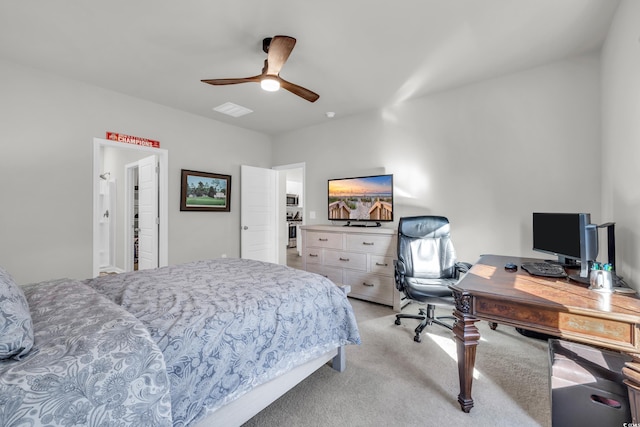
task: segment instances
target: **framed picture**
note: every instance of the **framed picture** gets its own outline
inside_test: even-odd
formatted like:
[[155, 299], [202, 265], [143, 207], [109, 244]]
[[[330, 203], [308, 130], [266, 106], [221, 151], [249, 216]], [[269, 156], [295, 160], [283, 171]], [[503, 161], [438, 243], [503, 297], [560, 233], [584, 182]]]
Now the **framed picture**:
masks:
[[230, 212], [231, 181], [231, 176], [213, 173], [201, 172], [183, 169], [181, 172], [181, 190], [180, 211], [211, 211]]

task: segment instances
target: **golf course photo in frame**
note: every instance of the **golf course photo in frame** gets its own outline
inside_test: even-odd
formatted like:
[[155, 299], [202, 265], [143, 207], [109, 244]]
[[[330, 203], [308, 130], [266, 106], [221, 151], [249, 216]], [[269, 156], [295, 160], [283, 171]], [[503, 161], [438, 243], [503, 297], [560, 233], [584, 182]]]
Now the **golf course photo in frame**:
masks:
[[211, 211], [230, 212], [231, 181], [231, 176], [213, 173], [201, 172], [183, 169], [181, 172], [181, 192], [180, 211]]

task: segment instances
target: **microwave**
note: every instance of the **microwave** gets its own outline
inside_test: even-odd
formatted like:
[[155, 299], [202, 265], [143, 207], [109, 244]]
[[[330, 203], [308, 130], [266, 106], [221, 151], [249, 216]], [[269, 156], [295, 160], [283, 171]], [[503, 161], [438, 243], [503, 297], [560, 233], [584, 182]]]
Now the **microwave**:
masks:
[[286, 194], [286, 205], [289, 206], [298, 206], [299, 202], [299, 196], [295, 194]]

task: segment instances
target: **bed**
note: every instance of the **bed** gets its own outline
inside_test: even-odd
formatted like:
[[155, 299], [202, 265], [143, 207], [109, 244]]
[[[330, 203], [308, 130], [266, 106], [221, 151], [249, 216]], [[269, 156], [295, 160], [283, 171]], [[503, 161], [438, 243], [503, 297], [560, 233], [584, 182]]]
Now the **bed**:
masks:
[[[0, 425], [77, 425], [193, 426], [240, 425], [328, 361], [337, 371], [345, 368], [344, 345], [361, 343], [355, 317], [343, 290], [324, 277], [284, 266], [250, 260], [226, 259], [200, 261], [138, 272], [110, 275], [82, 281], [64, 279], [32, 284], [9, 292], [9, 301], [19, 301], [21, 292], [26, 303], [4, 305], [12, 307], [0, 322], [3, 337], [23, 334], [24, 341], [0, 347]], [[11, 277], [0, 269], [0, 302]], [[31, 345], [28, 334], [29, 325], [32, 329]]]

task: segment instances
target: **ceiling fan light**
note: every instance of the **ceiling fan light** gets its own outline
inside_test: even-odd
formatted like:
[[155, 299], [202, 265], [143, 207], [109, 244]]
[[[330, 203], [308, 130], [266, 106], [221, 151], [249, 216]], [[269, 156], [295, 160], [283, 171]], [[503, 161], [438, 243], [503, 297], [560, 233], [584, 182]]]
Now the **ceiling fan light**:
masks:
[[270, 77], [266, 77], [262, 79], [260, 83], [263, 90], [272, 92], [277, 91], [280, 89], [280, 85], [279, 81], [274, 78]]

